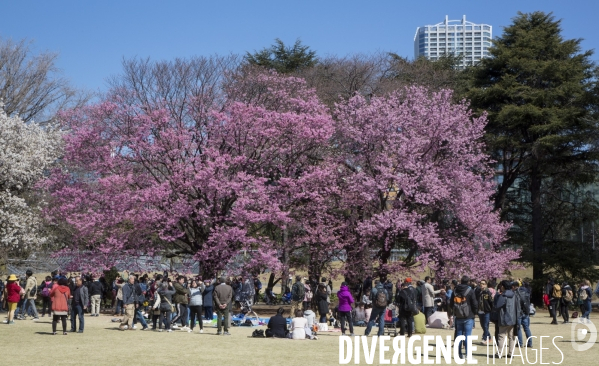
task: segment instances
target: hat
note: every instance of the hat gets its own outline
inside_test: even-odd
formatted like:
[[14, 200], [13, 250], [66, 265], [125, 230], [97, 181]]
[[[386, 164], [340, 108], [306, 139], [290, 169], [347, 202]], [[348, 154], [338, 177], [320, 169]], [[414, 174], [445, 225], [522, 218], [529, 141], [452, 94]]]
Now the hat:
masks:
[[18, 279], [15, 274], [11, 274], [8, 278], [7, 280], [10, 281], [17, 281]]
[[406, 283], [411, 283], [412, 281], [411, 277], [407, 277], [405, 280]]

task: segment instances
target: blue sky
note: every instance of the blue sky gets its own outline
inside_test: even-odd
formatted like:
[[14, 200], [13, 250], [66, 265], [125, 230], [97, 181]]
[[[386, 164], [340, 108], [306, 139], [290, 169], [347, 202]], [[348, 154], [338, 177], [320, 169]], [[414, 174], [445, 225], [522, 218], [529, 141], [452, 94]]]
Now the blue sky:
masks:
[[[34, 41], [34, 49], [60, 52], [58, 65], [75, 86], [95, 91], [105, 90], [107, 77], [120, 73], [122, 59], [137, 56], [164, 59], [202, 55], [240, 53], [261, 49], [272, 44], [275, 38], [280, 38], [286, 43], [293, 43], [298, 37], [320, 55], [341, 55], [382, 51], [392, 51], [404, 56], [413, 57], [413, 37], [417, 26], [442, 22], [447, 14], [450, 19], [460, 19], [464, 14], [470, 22], [492, 24], [494, 37], [500, 35], [503, 27], [509, 25], [517, 12], [552, 11], [557, 18], [562, 20], [563, 35], [567, 38], [584, 38], [583, 49], [599, 49], [599, 33], [596, 29], [599, 0], [505, 0], [499, 1], [477, 0], [368, 0], [357, 1], [223, 0], [204, 1], [96, 0], [62, 1], [0, 0], [0, 37], [16, 40], [26, 38]], [[593, 60], [599, 60], [599, 55], [594, 55]]]

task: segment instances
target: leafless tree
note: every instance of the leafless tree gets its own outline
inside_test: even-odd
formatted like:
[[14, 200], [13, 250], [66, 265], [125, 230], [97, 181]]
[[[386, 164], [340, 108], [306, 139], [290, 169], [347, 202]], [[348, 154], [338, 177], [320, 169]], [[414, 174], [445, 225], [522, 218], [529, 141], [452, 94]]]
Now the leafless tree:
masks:
[[141, 105], [148, 108], [166, 108], [174, 120], [185, 123], [192, 123], [199, 118], [208, 110], [215, 105], [222, 104], [224, 100], [223, 85], [226, 81], [228, 76], [240, 65], [242, 58], [236, 55], [214, 56], [208, 57], [198, 56], [187, 59], [178, 58], [172, 61], [154, 61], [149, 58], [142, 59], [138, 58], [122, 60], [123, 73], [109, 79], [110, 94], [120, 98], [123, 102], [133, 105]]
[[342, 57], [331, 56], [324, 58], [315, 66], [297, 73], [296, 75], [305, 79], [310, 86], [315, 88], [321, 100], [331, 107], [338, 101], [348, 99], [357, 93], [368, 96], [375, 95], [382, 95], [394, 90], [410, 85], [419, 85], [428, 87], [432, 92], [441, 89], [454, 89], [460, 85], [460, 71], [453, 67], [454, 58], [448, 57], [436, 62], [429, 61], [425, 59], [409, 60], [390, 53], [379, 52], [372, 54], [358, 54]]
[[0, 39], [0, 100], [3, 104], [3, 108], [7, 115], [18, 114], [25, 123], [30, 122], [45, 123], [52, 119], [56, 112], [63, 108], [74, 106], [84, 103], [89, 98], [89, 94], [83, 93], [71, 87], [68, 81], [56, 66], [57, 54], [48, 52], [34, 54], [31, 49], [31, 42], [23, 40], [18, 42]]

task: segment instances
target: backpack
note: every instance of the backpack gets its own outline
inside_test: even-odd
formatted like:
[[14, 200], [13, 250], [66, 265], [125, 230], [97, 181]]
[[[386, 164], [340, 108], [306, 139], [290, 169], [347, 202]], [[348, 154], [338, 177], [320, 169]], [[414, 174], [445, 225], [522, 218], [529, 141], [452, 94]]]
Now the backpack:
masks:
[[579, 298], [583, 301], [587, 300], [588, 296], [587, 291], [584, 289], [580, 289], [579, 292]]
[[561, 288], [560, 285], [556, 284], [553, 286], [552, 297], [555, 298], [561, 298], [562, 296]]
[[469, 287], [462, 296], [458, 296], [454, 291], [454, 301], [453, 310], [454, 316], [459, 319], [464, 319], [470, 317], [471, 313], [470, 305], [468, 304], [467, 297], [471, 290]]
[[387, 306], [387, 295], [385, 289], [381, 289], [377, 291], [375, 298], [375, 306], [378, 307], [383, 308]]
[[414, 299], [411, 293], [412, 292], [407, 289], [405, 291], [407, 300], [404, 304], [404, 307], [403, 311], [411, 313], [413, 317], [414, 316], [418, 314], [419, 312]]
[[563, 299], [567, 302], [571, 302], [573, 299], [573, 295], [572, 291], [568, 289], [569, 290], [565, 290], [565, 292], [563, 296]]
[[52, 283], [51, 281], [50, 284], [46, 284], [43, 288], [41, 292], [42, 296], [45, 297], [49, 297], [50, 295]]
[[[536, 312], [530, 301], [530, 296], [529, 292], [519, 287], [517, 290], [517, 294], [520, 298], [522, 302], [521, 306], [522, 308], [523, 314], [524, 312], [525, 314], [528, 309], [528, 315], [534, 315]], [[532, 307], [532, 311], [531, 313], [531, 309]]]
[[504, 307], [500, 309], [499, 316], [499, 325], [516, 325], [517, 321], [513, 316], [518, 314], [516, 308], [517, 304], [516, 303], [516, 298], [515, 296], [512, 298], [506, 298]]
[[298, 298], [299, 300], [297, 301], [303, 301], [305, 296], [305, 288], [303, 284], [299, 282], [297, 282], [293, 285], [292, 292], [293, 295], [292, 299], [294, 298]]

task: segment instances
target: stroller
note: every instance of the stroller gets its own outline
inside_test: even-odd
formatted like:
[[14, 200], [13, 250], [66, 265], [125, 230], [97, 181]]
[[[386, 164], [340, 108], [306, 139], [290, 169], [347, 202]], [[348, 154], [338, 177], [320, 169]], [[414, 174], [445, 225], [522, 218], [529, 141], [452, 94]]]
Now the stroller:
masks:
[[252, 302], [247, 299], [240, 302], [241, 306], [241, 313], [236, 316], [232, 318], [232, 324], [235, 326], [256, 326], [260, 324], [260, 320], [257, 314], [252, 308]]

